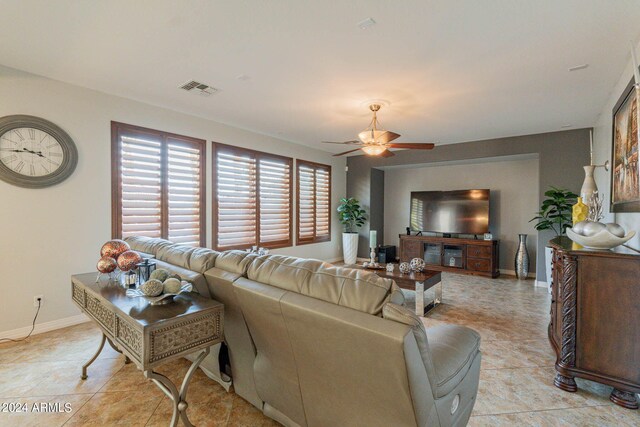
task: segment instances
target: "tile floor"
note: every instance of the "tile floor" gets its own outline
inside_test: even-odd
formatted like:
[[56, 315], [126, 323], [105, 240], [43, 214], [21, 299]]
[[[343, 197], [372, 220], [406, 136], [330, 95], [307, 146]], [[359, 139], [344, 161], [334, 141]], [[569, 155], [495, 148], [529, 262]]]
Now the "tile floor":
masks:
[[[550, 297], [543, 288], [534, 288], [532, 281], [519, 282], [511, 278], [488, 279], [448, 274], [444, 278], [445, 302], [424, 319], [427, 327], [443, 323], [456, 323], [472, 327], [481, 334], [483, 358], [478, 398], [469, 426], [640, 426], [640, 412], [623, 409], [608, 401], [610, 387], [578, 379], [579, 392], [565, 393], [552, 385], [554, 357], [546, 337]], [[106, 346], [102, 354], [89, 369], [89, 380], [80, 380], [80, 366], [93, 355], [100, 339], [99, 330], [91, 322], [35, 336], [27, 342], [0, 344], [0, 408], [11, 403], [27, 404], [31, 411], [34, 403], [70, 403], [71, 412], [15, 414], [0, 412], [0, 426], [165, 426], [170, 418], [170, 406], [167, 398], [132, 365], [124, 365], [123, 357]], [[189, 390], [189, 415], [192, 422], [199, 426], [271, 426], [276, 424], [234, 393], [226, 393], [222, 387], [197, 371]], [[180, 360], [164, 366], [160, 371], [173, 378], [182, 378], [189, 362]]]

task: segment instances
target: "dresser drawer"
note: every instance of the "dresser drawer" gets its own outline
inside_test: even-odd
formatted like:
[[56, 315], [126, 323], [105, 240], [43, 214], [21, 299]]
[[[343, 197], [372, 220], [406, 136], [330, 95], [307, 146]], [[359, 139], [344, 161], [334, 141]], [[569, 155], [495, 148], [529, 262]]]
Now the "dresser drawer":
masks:
[[469, 270], [483, 272], [491, 272], [491, 259], [473, 258], [467, 257], [467, 263], [466, 268]]
[[490, 259], [492, 254], [492, 248], [489, 246], [471, 245], [467, 245], [467, 256], [473, 258], [483, 258]]

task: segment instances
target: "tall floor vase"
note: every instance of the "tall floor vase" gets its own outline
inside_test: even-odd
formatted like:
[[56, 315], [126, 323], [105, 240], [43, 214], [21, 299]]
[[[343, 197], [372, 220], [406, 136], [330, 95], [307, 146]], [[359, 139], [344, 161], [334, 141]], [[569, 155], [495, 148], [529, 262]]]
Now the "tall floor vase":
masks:
[[519, 234], [519, 239], [518, 248], [515, 257], [515, 271], [517, 279], [526, 279], [528, 275], [529, 269], [529, 257], [526, 245], [527, 234]]

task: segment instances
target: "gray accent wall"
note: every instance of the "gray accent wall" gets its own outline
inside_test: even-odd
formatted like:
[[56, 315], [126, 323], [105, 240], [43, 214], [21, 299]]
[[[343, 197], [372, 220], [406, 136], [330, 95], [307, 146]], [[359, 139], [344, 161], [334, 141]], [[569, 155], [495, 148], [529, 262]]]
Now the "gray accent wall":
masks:
[[[383, 245], [384, 227], [384, 216], [393, 215], [391, 211], [384, 212], [384, 198], [377, 193], [383, 193], [384, 186], [380, 187], [381, 180], [380, 175], [388, 167], [413, 165], [423, 167], [455, 161], [480, 161], [507, 156], [537, 155], [539, 160], [538, 181], [538, 205], [544, 198], [544, 192], [551, 186], [566, 188], [578, 193], [585, 175], [582, 166], [589, 164], [589, 128], [575, 130], [502, 138], [437, 146], [434, 150], [422, 151], [412, 150], [396, 151], [395, 156], [388, 158], [363, 156], [353, 156], [348, 158], [347, 187], [347, 196], [358, 198], [366, 209], [374, 213], [374, 224], [363, 227], [360, 232], [359, 257], [368, 257], [368, 232], [370, 228], [377, 229], [379, 242]], [[549, 231], [538, 232], [537, 247], [536, 278], [540, 281], [546, 281], [544, 254], [544, 248], [553, 236]], [[474, 189], [474, 183], [471, 179], [466, 186]], [[378, 219], [381, 211], [383, 215], [382, 222]], [[373, 191], [375, 196], [371, 197]]]

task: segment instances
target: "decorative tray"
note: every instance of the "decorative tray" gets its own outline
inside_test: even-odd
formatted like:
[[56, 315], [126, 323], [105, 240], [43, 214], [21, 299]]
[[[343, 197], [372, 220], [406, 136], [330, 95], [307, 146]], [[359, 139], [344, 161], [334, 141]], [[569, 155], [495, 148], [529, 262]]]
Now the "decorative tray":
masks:
[[376, 263], [377, 264], [369, 264], [363, 265], [364, 270], [365, 269], [374, 270], [385, 270], [386, 268], [386, 267]]
[[153, 297], [147, 296], [138, 289], [128, 289], [125, 294], [129, 297], [141, 297], [148, 301], [152, 305], [162, 305], [167, 304], [172, 302], [174, 297], [182, 293], [189, 292], [193, 291], [193, 286], [190, 282], [182, 281], [182, 287], [178, 293], [164, 293], [158, 296]]

